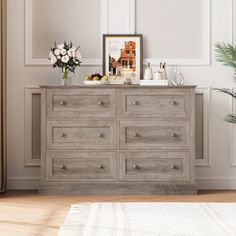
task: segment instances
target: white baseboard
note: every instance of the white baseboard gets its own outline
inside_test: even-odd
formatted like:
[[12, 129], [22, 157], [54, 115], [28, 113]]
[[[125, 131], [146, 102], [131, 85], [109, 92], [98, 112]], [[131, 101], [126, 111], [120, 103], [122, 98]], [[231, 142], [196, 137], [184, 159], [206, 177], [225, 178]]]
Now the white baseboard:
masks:
[[[236, 190], [236, 177], [234, 178], [224, 177], [226, 178], [204, 178], [200, 177], [202, 178], [197, 178], [196, 182], [199, 190], [204, 189], [204, 190], [208, 189], [221, 190]], [[9, 177], [7, 183], [7, 189], [10, 190], [38, 190], [40, 181], [40, 178], [36, 177]]]
[[223, 177], [219, 178], [215, 177], [211, 177], [207, 178], [200, 177], [196, 179], [196, 182], [199, 190], [206, 190], [210, 189], [215, 190], [236, 190], [236, 177], [232, 178], [233, 177]]
[[10, 190], [38, 190], [39, 188], [40, 178], [38, 177], [8, 177], [7, 182], [7, 189]]

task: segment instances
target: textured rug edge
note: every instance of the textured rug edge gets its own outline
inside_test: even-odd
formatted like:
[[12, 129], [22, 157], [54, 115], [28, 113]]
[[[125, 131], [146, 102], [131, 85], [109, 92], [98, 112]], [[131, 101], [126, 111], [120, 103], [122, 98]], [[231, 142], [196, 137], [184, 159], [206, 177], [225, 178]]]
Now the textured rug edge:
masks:
[[[83, 229], [88, 219], [90, 210], [90, 204], [92, 203], [80, 203], [78, 204], [72, 204], [68, 214], [67, 215], [65, 219], [63, 224], [60, 227], [58, 236], [81, 236], [83, 233]], [[76, 217], [73, 216], [77, 216], [79, 215], [80, 216], [79, 219]]]
[[[58, 236], [81, 236], [85, 233], [88, 224], [89, 218], [91, 221], [91, 214], [94, 210], [94, 205], [101, 203], [104, 204], [108, 203], [110, 204], [112, 202], [98, 202], [90, 203], [86, 202], [88, 203], [82, 203], [72, 204], [63, 224], [60, 228]], [[224, 206], [229, 206], [233, 204], [236, 208], [236, 203], [234, 202], [227, 203], [217, 202], [114, 202], [111, 204], [122, 203], [135, 203], [144, 204], [142, 203], [149, 204], [158, 204], [162, 205], [162, 206], [166, 204], [169, 205], [194, 205], [198, 205], [204, 208], [204, 209], [208, 208], [208, 212], [209, 212], [209, 208], [211, 204], [220, 205], [226, 207]], [[233, 234], [236, 232], [234, 227], [233, 231], [229, 230], [226, 226], [226, 230], [231, 232], [228, 232], [228, 234], [221, 234], [221, 236], [225, 235], [229, 236], [230, 235], [236, 235], [236, 234]], [[214, 219], [217, 218], [215, 214]], [[212, 212], [213, 214], [212, 210], [211, 208], [211, 214]], [[88, 234], [91, 235], [95, 235], [93, 234]], [[165, 235], [167, 234], [163, 234], [161, 235]], [[176, 234], [172, 234], [170, 235], [174, 235]]]

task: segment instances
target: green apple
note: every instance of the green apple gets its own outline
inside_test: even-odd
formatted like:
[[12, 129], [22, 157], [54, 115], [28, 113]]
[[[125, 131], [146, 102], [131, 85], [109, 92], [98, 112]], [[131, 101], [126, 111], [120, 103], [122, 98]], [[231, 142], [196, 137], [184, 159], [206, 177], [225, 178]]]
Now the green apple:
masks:
[[102, 77], [101, 80], [104, 81], [108, 81], [108, 76], [106, 75]]

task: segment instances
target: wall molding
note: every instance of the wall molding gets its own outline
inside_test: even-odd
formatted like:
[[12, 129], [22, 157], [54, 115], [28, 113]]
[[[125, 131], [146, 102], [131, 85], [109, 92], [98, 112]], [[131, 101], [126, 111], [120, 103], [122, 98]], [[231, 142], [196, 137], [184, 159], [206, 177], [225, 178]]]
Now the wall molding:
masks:
[[[144, 58], [143, 62], [145, 66], [149, 61], [153, 66], [159, 66], [160, 62], [164, 60], [165, 61], [166, 61], [168, 65], [176, 65], [176, 62], [178, 65], [185, 66], [197, 66], [210, 65], [211, 63], [211, 0], [202, 0], [202, 6], [203, 18], [202, 25], [203, 33], [202, 37], [203, 45], [202, 52], [203, 56], [200, 58]], [[137, 0], [131, 0], [133, 1], [132, 5], [133, 9], [131, 12], [133, 18], [132, 23], [134, 25], [129, 27], [133, 29], [135, 33], [136, 29], [136, 19], [137, 15], [136, 12], [136, 8]]]
[[[109, 14], [109, 0], [100, 0], [101, 2], [101, 10], [100, 8], [101, 14], [101, 20], [100, 18], [101, 23], [100, 26], [100, 30], [101, 34], [107, 34], [108, 32], [109, 26], [109, 22], [108, 18]], [[102, 42], [102, 37], [101, 39], [101, 44]]]
[[[49, 58], [39, 58], [33, 57], [32, 48], [33, 44], [32, 39], [32, 18], [33, 20], [32, 13], [32, 0], [25, 0], [25, 52], [25, 65], [32, 66], [47, 66], [51, 65], [49, 60], [47, 59]], [[108, 0], [100, 0], [101, 2], [101, 17], [100, 21], [101, 43], [102, 45], [102, 34], [106, 34], [108, 31], [108, 11], [109, 5]], [[81, 66], [101, 66], [102, 64], [102, 58], [84, 58], [83, 57]], [[101, 53], [102, 51], [102, 46], [101, 48]]]
[[135, 24], [136, 20], [136, 8], [135, 1], [137, 0], [129, 0], [129, 11], [130, 9], [129, 16], [129, 33], [131, 34], [135, 34], [136, 29], [135, 31], [136, 22]]
[[232, 30], [233, 34], [232, 32], [232, 43], [235, 44], [236, 44], [236, 0], [232, 0], [233, 4], [232, 2], [233, 6], [231, 7], [233, 7], [233, 11], [232, 24], [233, 29]]
[[33, 156], [32, 143], [33, 138], [32, 125], [32, 97], [34, 94], [38, 94], [41, 95], [41, 89], [38, 87], [25, 87], [25, 94], [24, 103], [25, 107], [24, 114], [24, 157], [24, 163], [25, 167], [36, 167], [40, 166], [40, 157], [36, 156], [38, 157]]
[[[203, 2], [203, 50], [203, 54], [202, 58], [164, 58], [168, 65], [174, 65], [177, 63], [182, 66], [193, 65], [210, 65], [211, 61], [211, 48], [210, 44], [211, 32], [211, 0], [202, 0]], [[36, 65], [46, 66], [50, 65], [50, 61], [46, 58], [37, 58], [33, 57], [32, 52], [32, 44], [33, 46], [32, 37], [32, 0], [25, 0], [25, 65], [38, 66]], [[101, 32], [101, 36], [103, 34], [109, 33], [109, 0], [101, 0], [101, 18], [100, 20], [101, 24], [100, 28]], [[129, 33], [134, 34], [136, 30], [136, 0], [129, 0]], [[82, 66], [102, 66], [102, 58], [83, 58]], [[154, 66], [159, 65], [160, 61], [163, 61], [163, 58], [144, 58], [144, 64], [148, 64], [146, 63], [149, 62]], [[235, 0], [231, 0], [234, 7], [235, 5]], [[101, 41], [101, 52], [102, 50], [102, 39]], [[234, 28], [232, 19], [232, 29]]]
[[211, 87], [198, 87], [200, 88], [196, 88], [196, 94], [203, 94], [203, 156], [197, 159], [196, 160], [196, 166], [199, 167], [210, 167], [211, 165], [210, 150], [209, 145], [210, 125], [210, 119], [211, 99], [212, 96], [211, 95], [212, 90]]
[[[236, 126], [234, 124], [230, 124], [231, 127], [230, 130], [231, 139], [230, 144], [230, 167], [236, 167], [236, 145], [235, 147], [236, 139]], [[236, 102], [234, 98], [232, 97], [230, 97], [230, 113], [236, 113]], [[236, 88], [232, 88], [232, 90], [236, 92]]]
[[230, 18], [229, 25], [230, 26], [229, 30], [230, 34], [229, 36], [230, 42], [231, 44], [235, 44], [236, 42], [236, 22], [235, 24], [236, 18], [236, 0], [230, 0], [229, 5], [229, 14]]

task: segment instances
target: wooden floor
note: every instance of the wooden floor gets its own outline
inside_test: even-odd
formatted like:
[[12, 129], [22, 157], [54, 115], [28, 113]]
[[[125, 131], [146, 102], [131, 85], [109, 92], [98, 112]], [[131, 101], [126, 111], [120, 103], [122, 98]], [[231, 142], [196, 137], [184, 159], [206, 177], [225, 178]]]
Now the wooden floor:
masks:
[[131, 201], [138, 202], [189, 202], [236, 202], [236, 191], [201, 191], [197, 196], [42, 196], [33, 191], [11, 191], [4, 195], [0, 195], [0, 235], [3, 236], [52, 236], [57, 235], [59, 226], [62, 224], [71, 204], [82, 202], [120, 202], [122, 201], [127, 202]]

